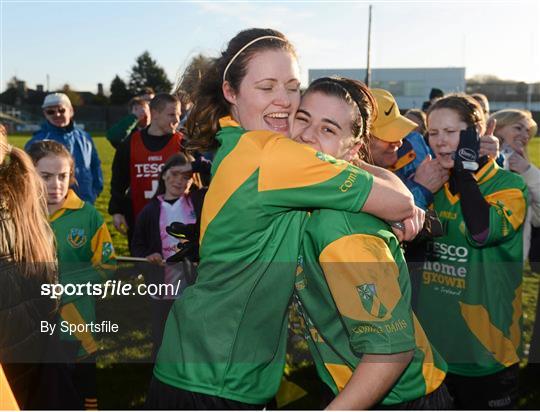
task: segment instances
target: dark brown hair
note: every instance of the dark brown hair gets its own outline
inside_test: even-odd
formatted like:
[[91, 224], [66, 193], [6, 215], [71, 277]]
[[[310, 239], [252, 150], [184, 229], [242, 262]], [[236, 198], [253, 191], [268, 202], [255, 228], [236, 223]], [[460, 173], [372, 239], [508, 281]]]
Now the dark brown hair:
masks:
[[231, 39], [226, 48], [219, 57], [212, 59], [207, 65], [206, 70], [202, 75], [202, 81], [193, 96], [194, 105], [186, 124], [187, 134], [192, 138], [191, 143], [194, 148], [207, 149], [214, 148], [218, 145], [214, 135], [220, 130], [219, 119], [224, 116], [230, 115], [230, 105], [225, 98], [222, 91], [223, 78], [225, 69], [235, 55], [248, 43], [260, 37], [267, 36], [274, 36], [280, 39], [263, 39], [252, 44], [240, 53], [228, 68], [225, 79], [230, 85], [234, 91], [238, 92], [240, 85], [246, 74], [248, 62], [257, 53], [267, 50], [284, 50], [296, 56], [294, 48], [284, 35], [278, 31], [270, 29], [252, 28], [240, 32], [235, 37]]
[[373, 120], [377, 115], [377, 105], [374, 97], [367, 86], [363, 83], [357, 80], [335, 76], [318, 79], [312, 82], [303, 94], [305, 96], [310, 93], [318, 92], [329, 96], [333, 96], [341, 99], [355, 109], [355, 117], [351, 125], [351, 132], [355, 139], [355, 144], [361, 141], [364, 143], [360, 152], [362, 157], [366, 160], [370, 158], [369, 153], [369, 140], [371, 125]]
[[35, 166], [43, 158], [52, 155], [62, 157], [67, 159], [69, 163], [70, 169], [70, 178], [69, 182], [70, 186], [76, 183], [76, 180], [74, 174], [74, 162], [73, 158], [65, 146], [58, 142], [51, 140], [44, 140], [33, 143], [28, 149], [27, 152], [29, 156], [30, 156]]
[[[426, 114], [420, 109], [410, 109], [406, 111], [404, 116], [408, 118], [418, 125], [418, 132], [423, 135], [425, 135], [427, 130], [426, 123]], [[412, 115], [415, 119], [411, 119], [408, 115]]]
[[135, 97], [133, 97], [128, 103], [128, 107], [130, 114], [131, 112], [135, 106], [143, 106], [148, 104], [148, 101], [145, 99], [139, 96]]
[[166, 105], [171, 103], [180, 105], [180, 102], [176, 96], [166, 93], [158, 93], [150, 102], [150, 111], [161, 112], [165, 109]]
[[194, 160], [192, 156], [182, 152], [173, 155], [168, 158], [163, 167], [160, 173], [159, 178], [158, 186], [155, 193], [154, 197], [165, 193], [166, 189], [163, 177], [167, 170], [173, 167], [178, 166], [183, 166], [189, 164]]
[[449, 109], [455, 111], [459, 116], [462, 121], [466, 123], [467, 127], [473, 126], [474, 127], [479, 127], [481, 134], [484, 133], [486, 125], [486, 120], [482, 108], [478, 102], [470, 96], [465, 94], [450, 94], [434, 102], [429, 108], [427, 112], [428, 121], [430, 115], [434, 110], [441, 109]]

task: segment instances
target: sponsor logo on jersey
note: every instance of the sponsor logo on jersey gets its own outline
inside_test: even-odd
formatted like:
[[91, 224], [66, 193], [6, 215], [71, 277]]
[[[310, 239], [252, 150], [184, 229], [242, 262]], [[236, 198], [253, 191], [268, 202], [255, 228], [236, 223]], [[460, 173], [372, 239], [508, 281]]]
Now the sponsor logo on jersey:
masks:
[[136, 169], [136, 178], [145, 177], [150, 177], [155, 178], [159, 177], [159, 175], [165, 163], [139, 163], [134, 165]]
[[349, 172], [350, 172], [345, 181], [340, 185], [339, 190], [344, 193], [348, 191], [353, 185], [356, 182], [359, 171], [358, 169], [350, 168], [348, 168]]
[[428, 260], [424, 262], [422, 278], [425, 285], [432, 284], [441, 285], [441, 287], [436, 289], [444, 293], [454, 294], [443, 287], [448, 286], [452, 288], [461, 290], [466, 288], [467, 267], [462, 265], [468, 263], [468, 250], [466, 247], [453, 245], [439, 242], [431, 242], [428, 246]]
[[456, 220], [457, 216], [458, 215], [454, 212], [446, 211], [440, 211], [442, 212], [438, 212], [438, 214], [440, 218], [444, 218], [450, 220]]
[[87, 237], [85, 233], [84, 229], [76, 228], [71, 228], [68, 233], [67, 240], [70, 245], [74, 248], [79, 248], [85, 245], [87, 241]]
[[428, 251], [433, 258], [453, 262], [463, 263], [467, 262], [468, 253], [468, 249], [466, 247], [443, 243], [434, 241], [428, 245]]
[[385, 333], [389, 334], [396, 333], [407, 328], [408, 324], [404, 319], [399, 319], [394, 321], [386, 323], [383, 325], [379, 326], [372, 324], [364, 324], [356, 326], [351, 329], [353, 333], [361, 335], [372, 334], [381, 334]]

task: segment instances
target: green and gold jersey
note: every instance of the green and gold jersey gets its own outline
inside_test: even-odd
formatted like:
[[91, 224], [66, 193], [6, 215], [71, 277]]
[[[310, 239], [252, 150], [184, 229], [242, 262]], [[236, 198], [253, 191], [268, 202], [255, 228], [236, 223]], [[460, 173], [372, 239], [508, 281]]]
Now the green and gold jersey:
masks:
[[352, 213], [329, 210], [318, 210], [313, 213], [306, 226], [296, 278], [296, 291], [306, 323], [306, 335], [318, 372], [322, 379], [337, 395], [346, 385], [364, 354], [392, 354], [414, 350], [414, 357], [401, 376], [382, 401], [383, 405], [392, 405], [413, 400], [432, 392], [440, 386], [445, 377], [446, 363], [431, 345], [411, 309], [411, 289], [408, 269], [398, 242], [386, 223], [366, 213]]
[[[64, 286], [68, 284], [72, 285], [103, 282], [116, 267], [114, 250], [110, 234], [100, 213], [90, 204], [83, 201], [70, 189], [61, 209], [52, 214], [49, 219], [56, 239], [59, 268], [59, 280]], [[72, 324], [87, 324], [96, 320], [95, 307], [95, 297], [86, 294], [80, 295], [62, 296], [60, 311], [60, 321], [66, 321]], [[82, 358], [97, 351], [97, 345], [93, 336], [90, 332], [76, 333], [72, 335], [66, 332], [61, 332], [61, 340], [78, 340], [81, 344], [78, 356]]]
[[295, 268], [308, 209], [322, 207], [360, 211], [371, 189], [373, 176], [348, 164], [326, 156], [279, 134], [266, 131], [246, 131], [228, 117], [221, 121], [221, 130], [216, 137], [220, 144], [213, 166], [213, 178], [204, 202], [201, 226], [201, 260], [196, 283], [185, 290], [183, 296], [174, 304], [167, 321], [163, 340], [154, 373], [159, 380], [178, 388], [248, 403], [262, 404], [270, 400], [277, 392], [284, 369], [287, 337], [288, 307], [293, 293]]
[[435, 196], [433, 205], [443, 225], [445, 235], [428, 243], [427, 258], [421, 271], [419, 298], [417, 314], [428, 336], [449, 364], [449, 372], [467, 376], [483, 376], [492, 374], [519, 361], [521, 340], [521, 291], [523, 266], [522, 257], [522, 228], [527, 208], [527, 187], [519, 175], [500, 169], [494, 161], [490, 161], [475, 174], [482, 195], [490, 205], [489, 234], [484, 244], [478, 244], [471, 236], [465, 224], [462, 213], [459, 194], [453, 195], [446, 184]]

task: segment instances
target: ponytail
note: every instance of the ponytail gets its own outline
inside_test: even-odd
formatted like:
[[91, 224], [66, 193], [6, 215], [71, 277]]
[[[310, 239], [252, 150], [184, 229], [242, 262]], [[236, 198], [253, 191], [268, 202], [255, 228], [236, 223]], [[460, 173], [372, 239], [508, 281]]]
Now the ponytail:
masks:
[[199, 149], [206, 150], [215, 148], [218, 146], [215, 136], [220, 129], [219, 120], [220, 118], [231, 114], [231, 105], [224, 97], [222, 89], [223, 83], [226, 81], [234, 91], [238, 93], [242, 81], [247, 73], [247, 67], [250, 60], [256, 53], [266, 50], [284, 50], [296, 56], [294, 48], [285, 36], [278, 31], [272, 29], [252, 28], [240, 32], [230, 40], [226, 48], [218, 58], [210, 59], [200, 74], [201, 80], [198, 84], [198, 88], [192, 96], [194, 104], [186, 123], [187, 134], [190, 138], [190, 149]]
[[45, 282], [54, 283], [57, 279], [57, 268], [54, 235], [48, 223], [47, 216], [46, 190], [29, 157], [23, 150], [8, 145], [5, 136], [0, 136], [0, 189], [0, 256], [7, 257], [11, 260], [21, 265], [23, 273], [27, 276], [42, 276]]

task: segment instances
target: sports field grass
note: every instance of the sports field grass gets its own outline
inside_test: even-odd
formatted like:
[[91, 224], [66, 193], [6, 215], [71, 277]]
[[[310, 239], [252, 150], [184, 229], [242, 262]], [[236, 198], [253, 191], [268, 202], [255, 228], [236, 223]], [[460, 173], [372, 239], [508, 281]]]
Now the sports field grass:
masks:
[[[151, 365], [144, 362], [150, 355], [149, 318], [148, 301], [140, 296], [107, 299], [97, 303], [98, 318], [113, 320], [119, 323], [121, 332], [113, 338], [102, 337], [100, 341], [101, 352], [98, 361], [98, 375], [99, 405], [100, 409], [137, 409], [142, 408], [151, 373]], [[111, 167], [114, 154], [114, 150], [103, 136], [96, 136], [94, 140], [100, 156], [104, 178], [104, 190], [95, 204], [104, 217], [111, 233], [117, 254], [124, 255], [128, 254], [126, 239], [113, 228], [111, 217], [106, 213], [110, 194]], [[525, 352], [530, 341], [540, 278], [540, 274], [534, 274], [528, 269], [524, 273], [523, 298]], [[299, 361], [289, 362], [287, 369], [290, 373], [291, 379], [306, 389], [313, 399], [318, 398], [320, 389], [317, 385], [313, 368], [305, 367], [309, 363], [302, 355]], [[540, 409], [540, 377], [527, 375], [522, 381], [524, 388], [532, 388], [530, 392], [523, 393], [520, 402], [520, 409]], [[529, 145], [529, 152], [532, 162], [540, 167], [540, 137], [536, 137]], [[317, 408], [317, 404], [304, 399], [286, 406], [287, 409], [298, 408]], [[18, 136], [9, 138], [11, 144], [22, 148], [30, 136]]]

